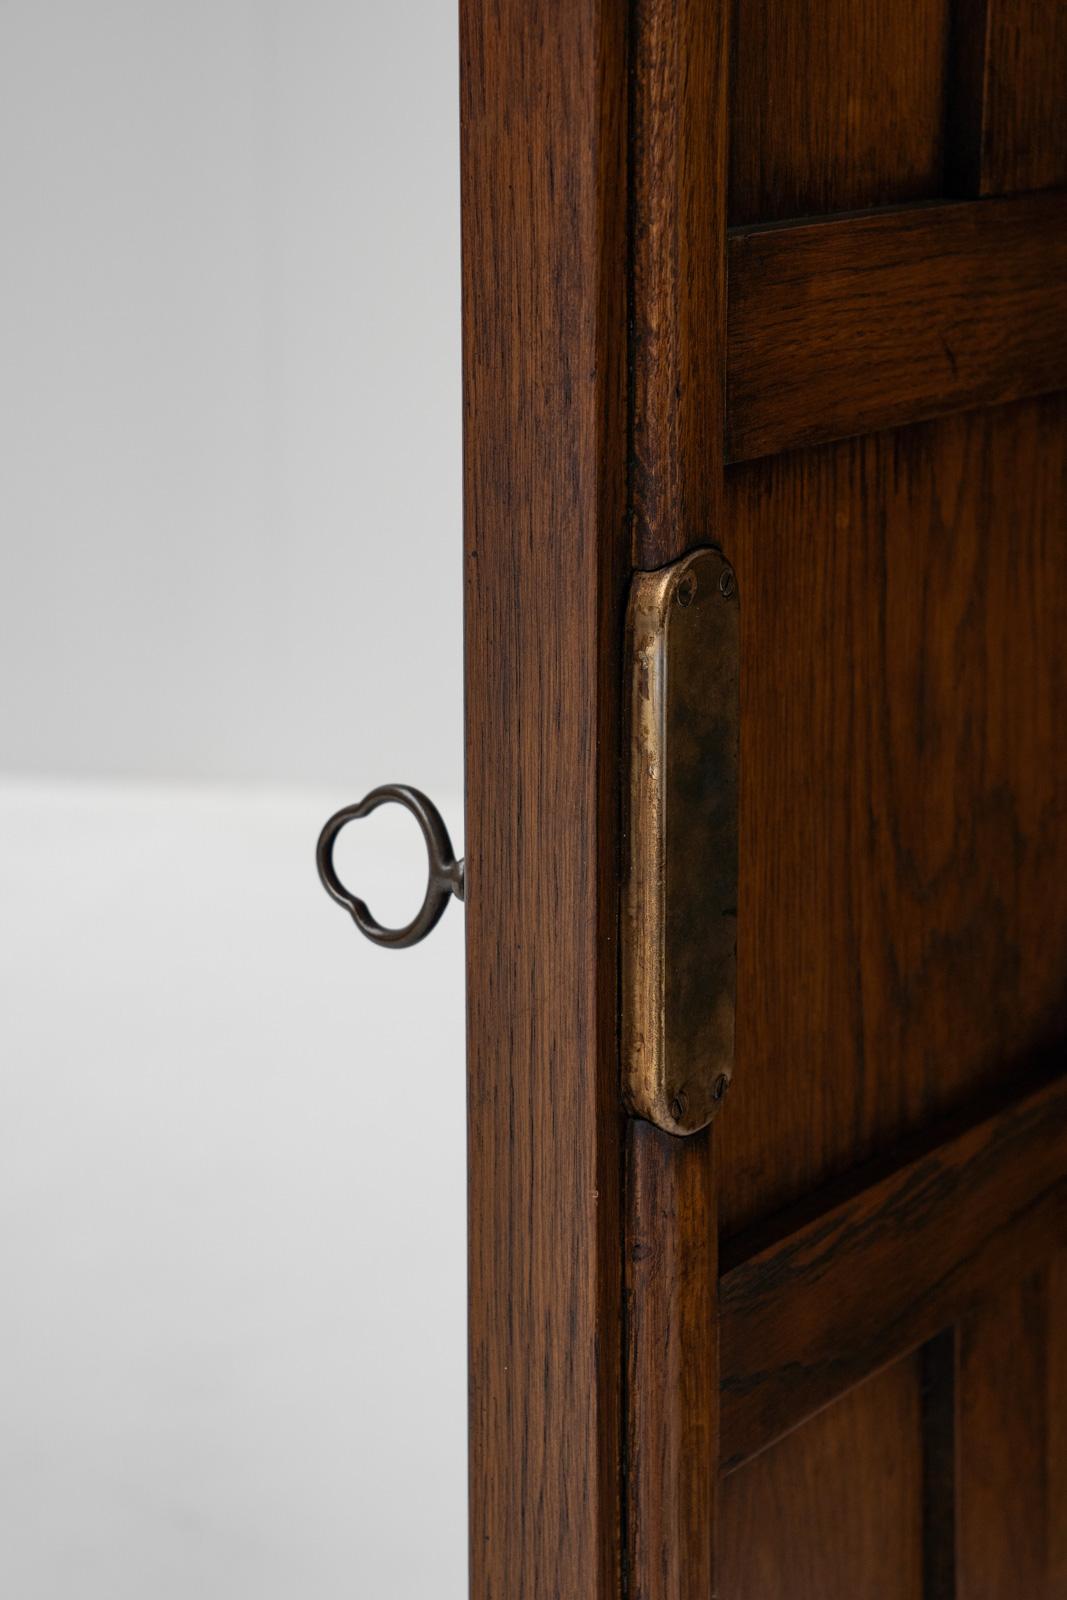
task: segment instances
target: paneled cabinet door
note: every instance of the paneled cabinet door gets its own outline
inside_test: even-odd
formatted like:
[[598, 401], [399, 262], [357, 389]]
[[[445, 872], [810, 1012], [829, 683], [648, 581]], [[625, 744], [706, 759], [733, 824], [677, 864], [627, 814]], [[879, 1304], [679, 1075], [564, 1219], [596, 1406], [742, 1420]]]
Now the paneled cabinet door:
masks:
[[[473, 1595], [643, 1600], [1056, 1600], [1067, 1595], [1067, 258], [1067, 9], [1057, 0], [582, 0], [565, 6], [462, 0], [465, 335]], [[628, 851], [625, 610], [633, 572], [659, 568], [712, 543], [736, 573], [741, 618], [736, 1021], [732, 1085], [711, 1128], [683, 1139], [623, 1113], [619, 1090], [620, 908]]]

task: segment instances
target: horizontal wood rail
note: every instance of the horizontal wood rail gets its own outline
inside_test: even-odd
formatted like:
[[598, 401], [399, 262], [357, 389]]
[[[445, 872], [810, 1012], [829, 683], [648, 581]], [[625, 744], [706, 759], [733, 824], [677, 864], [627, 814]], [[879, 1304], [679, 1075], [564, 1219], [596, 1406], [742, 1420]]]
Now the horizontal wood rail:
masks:
[[869, 1375], [917, 1347], [954, 1322], [991, 1291], [1022, 1277], [1067, 1240], [1067, 1077], [1059, 1079], [904, 1165], [779, 1237], [725, 1272], [719, 1283], [722, 1470], [730, 1471]]
[[1003, 200], [937, 204], [806, 223], [735, 230], [728, 241], [727, 460], [738, 461], [1067, 387], [1067, 190]]

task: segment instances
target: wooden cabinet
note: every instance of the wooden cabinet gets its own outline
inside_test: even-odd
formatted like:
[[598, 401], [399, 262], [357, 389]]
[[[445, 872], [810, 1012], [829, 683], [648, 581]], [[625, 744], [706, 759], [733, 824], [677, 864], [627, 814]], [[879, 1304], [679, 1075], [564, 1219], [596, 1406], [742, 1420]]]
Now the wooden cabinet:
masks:
[[[636, 0], [462, 1], [466, 476], [472, 1591], [477, 1600], [869, 1600], [1060, 1600], [1067, 1592], [1067, 320], [1067, 12], [1057, 0]], [[630, 578], [711, 542], [733, 563], [742, 604], [736, 1074], [714, 1129], [682, 1140], [623, 1114], [618, 1088], [618, 943], [624, 777], [622, 624]]]

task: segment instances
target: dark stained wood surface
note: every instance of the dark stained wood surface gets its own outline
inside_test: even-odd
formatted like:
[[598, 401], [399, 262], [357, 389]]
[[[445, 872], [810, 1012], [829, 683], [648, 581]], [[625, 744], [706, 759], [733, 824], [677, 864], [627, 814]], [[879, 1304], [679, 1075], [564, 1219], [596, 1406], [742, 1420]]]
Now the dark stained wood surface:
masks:
[[979, 1308], [961, 1324], [958, 1380], [958, 1453], [965, 1466], [958, 1479], [959, 1600], [1061, 1600], [1067, 1592], [1067, 1258], [1062, 1254]]
[[783, 1218], [781, 1238], [727, 1271], [720, 1284], [719, 1302], [722, 1400], [721, 1436], [724, 1469], [729, 1470], [884, 1365], [930, 1339], [989, 1295], [1002, 1290], [1067, 1242], [1067, 1078], [1063, 1078], [875, 1183], [864, 1182], [855, 1196], [795, 1228]]
[[947, 37], [945, 0], [752, 0], [736, 0], [730, 86], [731, 117], [729, 214], [731, 223], [761, 222], [935, 196], [943, 192], [943, 113]]
[[[472, 1592], [476, 1600], [688, 1600], [918, 1596], [949, 1600], [957, 1552], [962, 1600], [978, 1600], [1024, 1496], [1042, 1495], [1041, 1600], [1063, 1591], [1065, 1562], [1052, 1517], [1067, 1403], [1063, 1365], [1028, 1348], [1014, 1381], [1019, 1406], [1043, 1392], [1049, 1419], [1041, 1451], [1016, 1417], [1004, 1434], [1020, 1477], [1002, 1496], [962, 1481], [981, 1456], [959, 1442], [1001, 1425], [1003, 1401], [979, 1393], [1020, 1319], [958, 1335], [931, 1325], [1010, 1277], [1061, 1228], [1060, 1193], [1013, 1221], [1011, 1182], [979, 1248], [963, 1226], [997, 1198], [981, 1153], [953, 1180], [974, 1202], [905, 1259], [891, 1240], [863, 1257], [896, 1292], [893, 1337], [833, 1263], [872, 1228], [867, 1212], [829, 1261], [794, 1337], [823, 1334], [822, 1357], [785, 1379], [792, 1288], [751, 1313], [752, 1338], [727, 1352], [726, 1451], [738, 1372], [809, 1418], [726, 1476], [718, 1498], [716, 1240], [725, 1238], [724, 1305], [769, 1217], [819, 1190], [999, 1082], [1007, 1099], [1036, 1048], [1067, 1028], [1067, 528], [1067, 401], [1029, 397], [1065, 382], [1064, 196], [933, 206], [738, 232], [729, 244], [729, 324], [724, 305], [726, 170], [734, 216], [746, 223], [958, 192], [967, 86], [957, 23], [971, 1], [738, 0], [732, 85], [726, 86], [726, 0], [574, 1], [462, 0], [466, 477]], [[737, 1076], [714, 1135], [687, 1144], [619, 1119], [617, 1080], [618, 651], [628, 568], [657, 566], [710, 539], [725, 547], [744, 593]], [[1060, 110], [1046, 91], [1048, 49], [1020, 36], [997, 69], [1029, 81], [981, 94], [980, 160], [985, 188], [1044, 170]], [[859, 1385], [853, 1333], [869, 1370], [916, 1338], [930, 1341]], [[988, 0], [1009, 15], [1051, 25], [1042, 0]], [[785, 1425], [752, 1405], [749, 1450]], [[924, 1254], [942, 1263], [942, 1286], [927, 1282]]]
[[625, 579], [625, 74], [621, 8], [594, 0], [547, 8], [518, 0], [463, 0], [461, 9], [464, 319], [466, 659], [466, 896], [468, 1005], [471, 1595], [477, 1600], [608, 1600], [619, 1592], [621, 1411], [621, 1150], [615, 994], [618, 636]]
[[960, 1469], [957, 1459], [956, 1376], [958, 1343], [956, 1326], [944, 1328], [919, 1351], [922, 1391], [923, 1573], [922, 1600], [957, 1600], [957, 1488]]
[[[852, 1391], [833, 1406], [725, 1479], [720, 1489], [718, 1594], [725, 1600], [920, 1600], [923, 1570], [920, 1365], [914, 1355]], [[692, 1590], [692, 1600], [707, 1600], [706, 1592]]]
[[[678, 557], [691, 547], [723, 540], [723, 395], [725, 328], [726, 86], [728, 0], [637, 0], [632, 17], [630, 516], [633, 566], [650, 570]], [[718, 1468], [718, 1363], [713, 1320], [717, 1279], [717, 1240], [713, 1142], [710, 1132], [685, 1141], [632, 1122], [626, 1133], [626, 1464], [624, 1498], [624, 1550], [628, 1600], [705, 1600], [714, 1590], [715, 1491]]]
[[728, 251], [727, 455], [734, 462], [973, 407], [1060, 389], [1067, 384], [1067, 193], [992, 202], [950, 204], [732, 234]]
[[1067, 185], [1067, 9], [1062, 0], [953, 0], [953, 68], [949, 96], [950, 141], [948, 163], [952, 193], [995, 195]]
[[654, 569], [719, 535], [722, 502], [726, 164], [726, 81], [728, 0], [635, 0], [633, 26], [631, 186], [632, 190], [631, 507], [635, 566]]
[[727, 1239], [991, 1086], [1005, 1085], [1034, 1048], [1067, 1034], [1067, 567], [1067, 397], [1057, 396], [745, 465], [728, 473], [727, 515], [742, 604], [740, 856], [736, 1082], [715, 1126], [721, 1227]]
[[687, 1600], [690, 1595], [712, 1595], [715, 1486], [718, 1473], [718, 1368], [714, 1318], [717, 1275], [717, 1238], [708, 1222], [716, 1214], [711, 1131], [686, 1139], [675, 1138], [647, 1124], [632, 1121], [628, 1130], [627, 1347], [628, 1596], [630, 1600]]

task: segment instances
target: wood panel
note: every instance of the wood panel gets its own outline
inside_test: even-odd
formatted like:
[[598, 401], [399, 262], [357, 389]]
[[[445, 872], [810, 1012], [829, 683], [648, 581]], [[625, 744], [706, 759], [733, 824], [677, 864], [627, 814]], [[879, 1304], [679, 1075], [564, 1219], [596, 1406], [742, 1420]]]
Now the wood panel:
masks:
[[1061, 0], [955, 0], [950, 110], [949, 173], [955, 194], [994, 195], [1067, 185], [1067, 9]]
[[735, 461], [1067, 386], [1067, 193], [1016, 200], [935, 206], [784, 228], [738, 232], [729, 241], [728, 411], [727, 454]]
[[1067, 398], [1058, 396], [746, 465], [728, 473], [727, 517], [742, 603], [741, 788], [736, 1087], [715, 1124], [722, 1232], [727, 1239], [991, 1084], [1002, 1084], [1033, 1047], [1067, 1032], [1067, 563]]
[[730, 222], [747, 223], [824, 213], [938, 195], [942, 192], [944, 103], [947, 36], [945, 0], [736, 0], [730, 85]]
[[[629, 515], [634, 566], [651, 570], [681, 556], [687, 549], [723, 538], [727, 0], [638, 0], [632, 11], [631, 294]], [[714, 1592], [715, 1491], [718, 1471], [718, 1353], [712, 1325], [717, 1284], [717, 1239], [713, 1143], [710, 1131], [691, 1140], [674, 1139], [643, 1123], [629, 1122], [626, 1137], [627, 1430], [623, 1536], [629, 1600], [702, 1600]]]
[[961, 1325], [958, 1381], [958, 1450], [964, 1466], [958, 1487], [959, 1600], [1060, 1600], [1067, 1591], [1067, 1261], [1063, 1255], [979, 1309]]
[[715, 537], [721, 523], [724, 412], [726, 132], [727, 0], [638, 0], [634, 8], [631, 173], [632, 192], [631, 501], [635, 565], [652, 569]]
[[786, 1216], [775, 1230], [780, 1235], [725, 1272], [719, 1294], [722, 1400], [721, 1436], [724, 1466], [730, 1469], [885, 1364], [925, 1342], [988, 1295], [994, 1295], [1067, 1242], [1067, 1079], [1061, 1079], [873, 1183], [858, 1175], [857, 1193], [797, 1226]]
[[618, 1593], [621, 1353], [621, 1153], [615, 994], [618, 635], [625, 576], [625, 44], [620, 7], [584, 0], [550, 11], [521, 0], [463, 0], [461, 11], [466, 644], [466, 898], [468, 1006], [471, 1594], [477, 1600], [573, 1595], [605, 1600]]
[[943, 1329], [919, 1351], [922, 1378], [923, 1570], [922, 1600], [959, 1600], [957, 1589], [957, 1487], [958, 1479], [956, 1405], [957, 1332], [954, 1326]]
[[720, 1490], [719, 1593], [726, 1600], [917, 1600], [922, 1591], [923, 1561], [920, 1364], [916, 1355], [885, 1371], [724, 1480]]
[[[930, 1349], [881, 1372], [726, 1478], [717, 1577], [714, 1573], [717, 1365], [713, 1307], [719, 1194], [726, 1242], [1004, 1075], [1067, 1022], [1067, 866], [1065, 717], [1067, 402], [1041, 400], [739, 466], [723, 478], [723, 376], [750, 386], [726, 437], [739, 457], [1007, 398], [1063, 381], [1063, 201], [991, 202], [983, 220], [964, 205], [905, 220], [867, 217], [734, 238], [730, 267], [740, 341], [723, 360], [724, 9], [718, 0], [579, 0], [561, 8], [510, 0], [461, 0], [463, 76], [471, 1375], [471, 1580], [475, 1600], [564, 1596], [705, 1600], [709, 1594], [915, 1594], [946, 1555], [930, 1541], [929, 1481], [951, 1482]], [[678, 1142], [619, 1118], [617, 1072], [618, 650], [627, 565], [656, 566], [711, 538], [727, 544], [743, 588], [741, 941], [738, 986], [738, 1091], [712, 1138]], [[939, 193], [946, 9], [938, 0], [804, 0], [800, 9], [741, 0], [733, 128], [737, 215], [745, 220]], [[746, 139], [756, 94], [768, 103], [758, 140]]]
[[631, 1600], [687, 1600], [690, 1595], [712, 1595], [714, 1587], [713, 1540], [719, 1450], [718, 1427], [719, 1388], [715, 1312], [717, 1245], [710, 1131], [678, 1140], [645, 1123], [633, 1122], [629, 1128], [627, 1277], [628, 1377], [626, 1450], [628, 1505], [628, 1594]]

